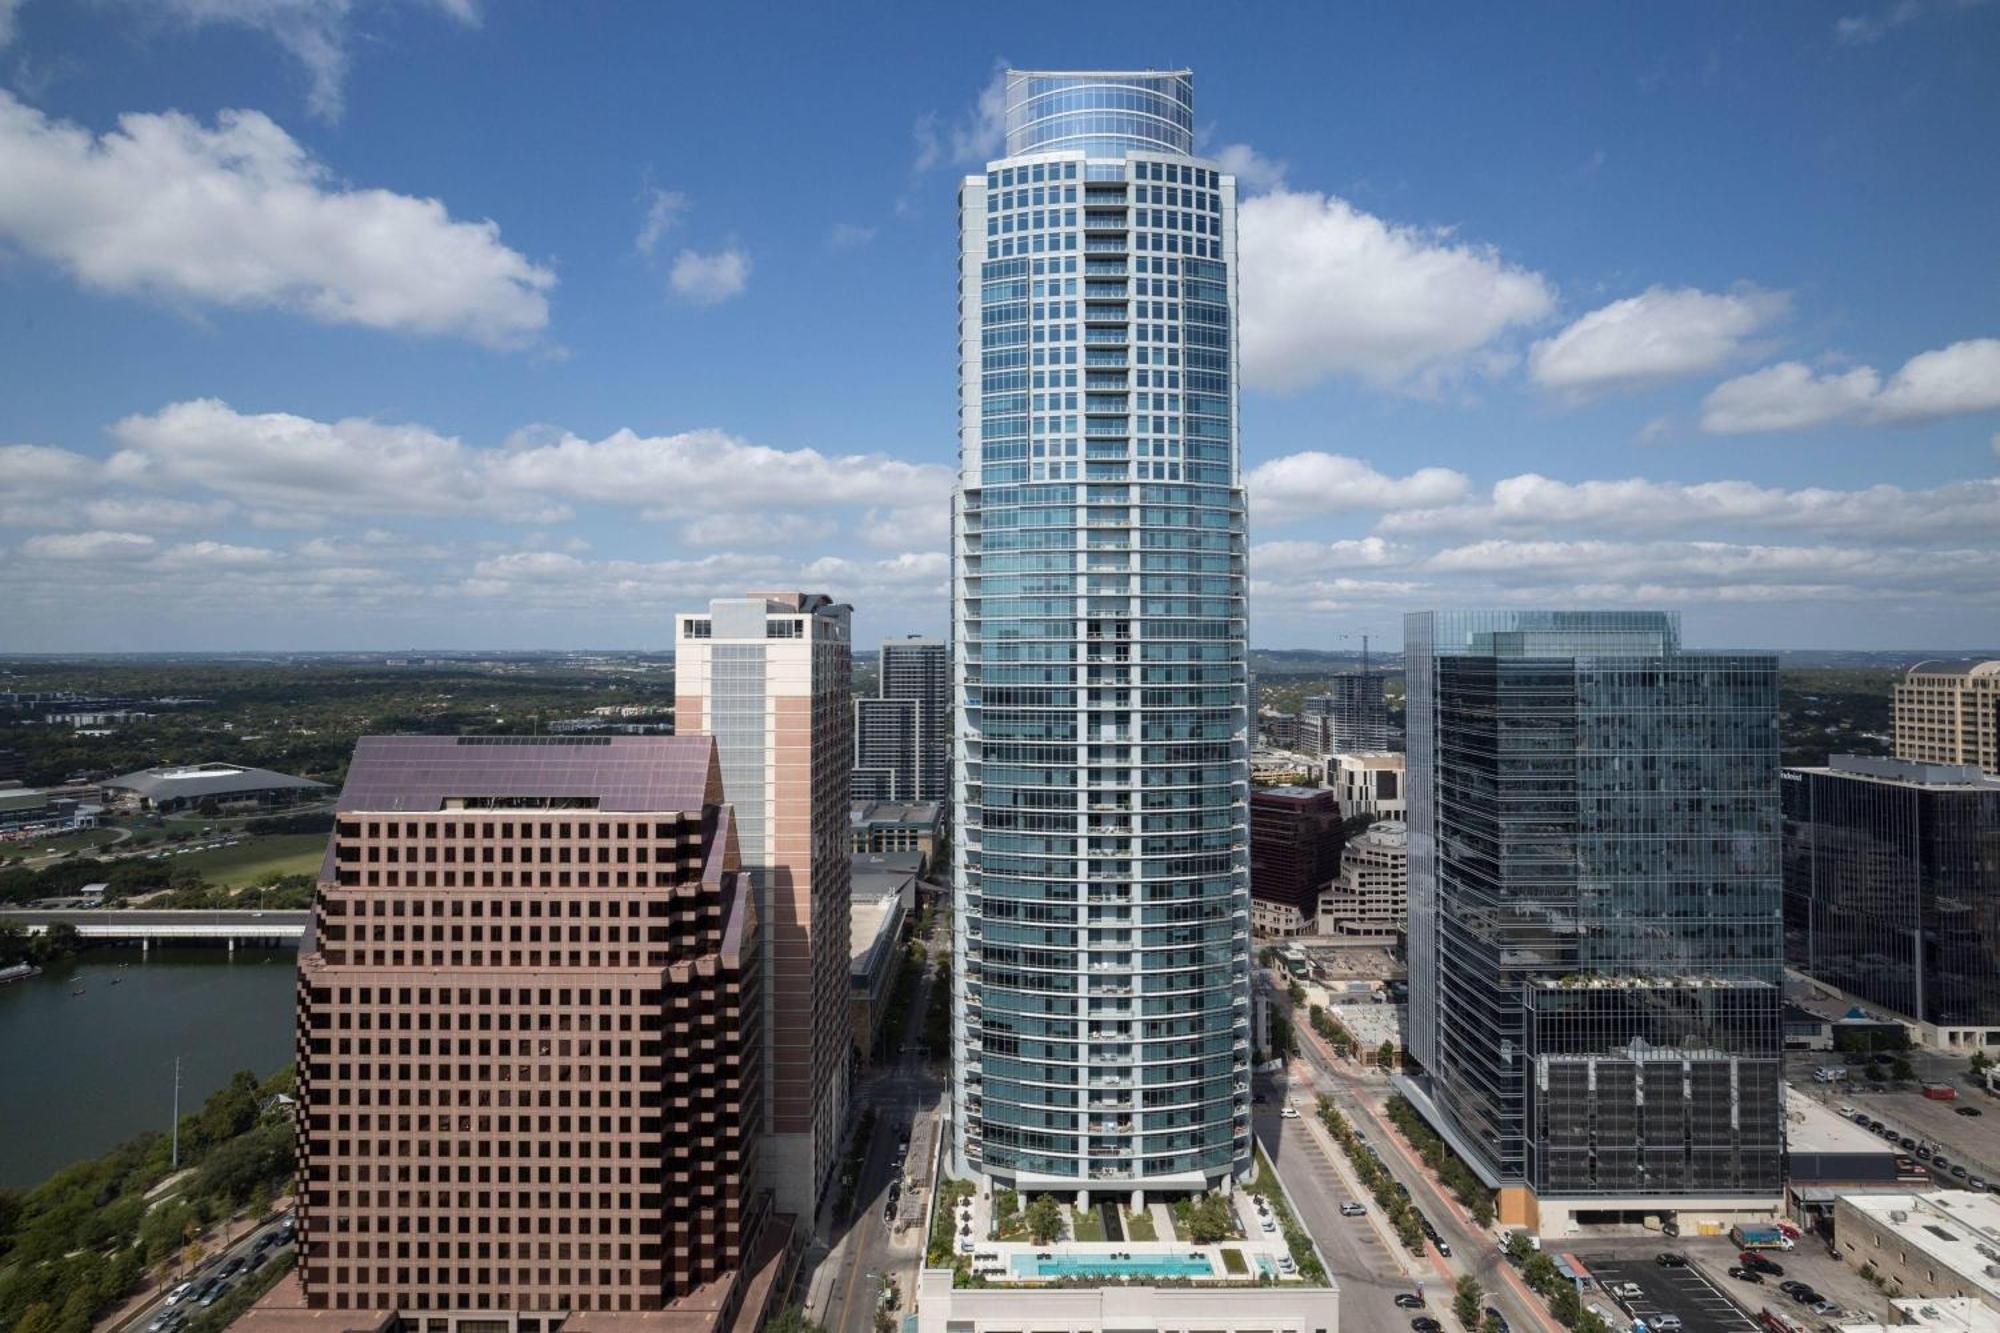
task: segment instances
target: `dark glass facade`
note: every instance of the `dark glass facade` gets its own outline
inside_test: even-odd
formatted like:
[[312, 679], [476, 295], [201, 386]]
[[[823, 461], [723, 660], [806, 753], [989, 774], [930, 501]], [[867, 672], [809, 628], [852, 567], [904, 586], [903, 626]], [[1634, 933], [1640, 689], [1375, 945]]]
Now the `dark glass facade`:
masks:
[[1973, 768], [1842, 756], [1826, 767], [1788, 770], [1784, 775], [1786, 936], [1788, 963], [1808, 975], [1908, 1019], [1944, 1028], [1995, 1028], [1994, 1034], [1954, 1034], [1949, 1043], [2000, 1044], [2000, 781]]
[[1432, 1076], [1432, 1103], [1490, 1180], [1553, 1196], [1774, 1194], [1782, 1188], [1780, 842], [1775, 658], [1682, 653], [1674, 616], [1639, 612], [1508, 612], [1412, 615], [1408, 625], [1411, 844], [1411, 1050]]

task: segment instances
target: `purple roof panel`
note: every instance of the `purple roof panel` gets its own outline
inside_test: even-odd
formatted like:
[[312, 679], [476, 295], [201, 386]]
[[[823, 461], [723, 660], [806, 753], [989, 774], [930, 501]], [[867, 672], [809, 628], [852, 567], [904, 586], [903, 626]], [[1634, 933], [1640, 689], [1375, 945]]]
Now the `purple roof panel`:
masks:
[[613, 812], [688, 812], [700, 810], [717, 784], [712, 738], [705, 736], [643, 736], [496, 737], [372, 736], [359, 740], [337, 808], [342, 812], [413, 812], [441, 810], [450, 799], [503, 798], [593, 798], [597, 809]]

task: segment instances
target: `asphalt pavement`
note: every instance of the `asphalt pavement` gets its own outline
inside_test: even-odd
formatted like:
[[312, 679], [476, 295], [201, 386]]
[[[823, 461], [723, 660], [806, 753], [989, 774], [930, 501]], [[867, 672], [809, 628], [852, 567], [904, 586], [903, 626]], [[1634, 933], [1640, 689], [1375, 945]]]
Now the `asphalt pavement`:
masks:
[[[226, 1296], [254, 1272], [247, 1265], [260, 1237], [278, 1232], [289, 1217], [289, 1212], [247, 1232], [232, 1245], [205, 1260], [183, 1280], [193, 1283], [184, 1296], [170, 1306], [166, 1300], [181, 1284], [176, 1283], [113, 1329], [109, 1333], [145, 1333], [161, 1315], [172, 1312], [181, 1316], [177, 1324], [189, 1321], [203, 1309], [197, 1298], [207, 1280], [220, 1274], [232, 1258], [243, 1258], [247, 1264], [229, 1279], [227, 1288], [220, 1294]], [[281, 1243], [266, 1247], [263, 1264], [272, 1263], [285, 1247]]]

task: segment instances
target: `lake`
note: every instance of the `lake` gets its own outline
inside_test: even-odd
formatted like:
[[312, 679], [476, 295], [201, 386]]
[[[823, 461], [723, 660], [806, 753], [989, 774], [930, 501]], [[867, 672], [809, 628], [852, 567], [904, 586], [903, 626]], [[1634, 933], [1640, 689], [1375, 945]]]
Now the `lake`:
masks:
[[145, 1129], [171, 1131], [175, 1055], [182, 1057], [181, 1110], [191, 1113], [236, 1070], [249, 1068], [261, 1079], [293, 1059], [296, 950], [256, 948], [230, 955], [223, 949], [174, 947], [143, 954], [138, 949], [96, 949], [46, 968], [41, 976], [0, 987], [0, 1187], [31, 1186], [66, 1164], [98, 1154]]

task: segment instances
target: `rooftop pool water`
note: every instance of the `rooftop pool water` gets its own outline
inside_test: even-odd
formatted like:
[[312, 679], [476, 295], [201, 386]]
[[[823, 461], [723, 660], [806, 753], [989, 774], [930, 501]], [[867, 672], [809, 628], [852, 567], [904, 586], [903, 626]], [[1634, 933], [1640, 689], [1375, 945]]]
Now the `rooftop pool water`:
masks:
[[1080, 1254], [1055, 1254], [1045, 1258], [1030, 1254], [1016, 1254], [1011, 1261], [1012, 1271], [1017, 1278], [1108, 1277], [1124, 1276], [1197, 1278], [1214, 1276], [1210, 1259], [1200, 1254], [1137, 1255], [1126, 1257]]

